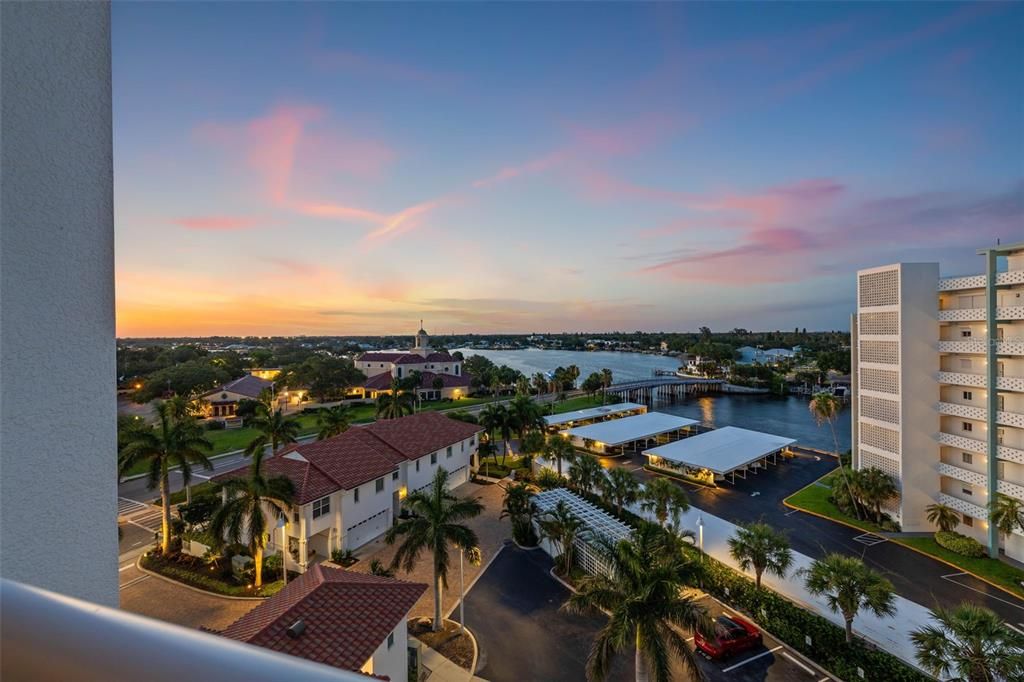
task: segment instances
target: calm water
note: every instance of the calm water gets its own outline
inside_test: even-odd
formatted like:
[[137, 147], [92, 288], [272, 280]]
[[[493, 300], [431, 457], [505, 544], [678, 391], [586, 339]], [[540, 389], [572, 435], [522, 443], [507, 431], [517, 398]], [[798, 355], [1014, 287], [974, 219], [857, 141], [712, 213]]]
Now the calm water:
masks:
[[[657, 403], [654, 410], [700, 420], [706, 425], [717, 427], [729, 425], [772, 433], [796, 439], [800, 444], [830, 450], [834, 447], [828, 425], [818, 427], [808, 410], [808, 399], [797, 396], [777, 397], [761, 395], [718, 394], [705, 397], [693, 397], [674, 403]], [[502, 351], [461, 349], [465, 356], [476, 354], [483, 355], [496, 363], [510, 366], [529, 376], [539, 371], [545, 372], [575, 363], [580, 369], [582, 377], [606, 367], [612, 370], [615, 382], [651, 377], [653, 369], [676, 370], [679, 363], [672, 357], [628, 353], [563, 351], [533, 349]], [[837, 420], [836, 429], [840, 447], [843, 452], [850, 447], [851, 431], [849, 409], [844, 409]]]

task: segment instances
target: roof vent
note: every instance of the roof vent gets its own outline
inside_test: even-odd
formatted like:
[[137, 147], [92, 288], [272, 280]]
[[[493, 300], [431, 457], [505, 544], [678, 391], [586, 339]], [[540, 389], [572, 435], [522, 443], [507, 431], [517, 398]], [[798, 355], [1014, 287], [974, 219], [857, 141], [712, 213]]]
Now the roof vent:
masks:
[[297, 639], [302, 635], [306, 628], [306, 625], [302, 619], [299, 619], [289, 626], [286, 631], [288, 636], [293, 639]]

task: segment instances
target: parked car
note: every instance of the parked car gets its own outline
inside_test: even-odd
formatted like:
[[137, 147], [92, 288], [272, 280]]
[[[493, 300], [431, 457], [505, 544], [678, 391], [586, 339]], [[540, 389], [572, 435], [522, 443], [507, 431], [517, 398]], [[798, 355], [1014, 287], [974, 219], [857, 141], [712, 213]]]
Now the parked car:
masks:
[[699, 631], [695, 635], [695, 645], [699, 651], [712, 659], [724, 659], [744, 651], [761, 646], [762, 642], [762, 636], [758, 628], [751, 623], [739, 617], [722, 615], [715, 620], [715, 635], [713, 639], [706, 638]]

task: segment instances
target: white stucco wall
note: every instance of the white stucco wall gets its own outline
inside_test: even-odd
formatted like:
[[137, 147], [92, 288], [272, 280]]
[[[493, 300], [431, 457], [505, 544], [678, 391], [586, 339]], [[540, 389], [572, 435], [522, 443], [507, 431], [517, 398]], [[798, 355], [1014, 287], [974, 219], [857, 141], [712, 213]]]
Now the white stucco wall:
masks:
[[393, 630], [394, 638], [393, 644], [389, 649], [386, 637], [362, 669], [363, 672], [379, 676], [387, 677], [393, 682], [404, 682], [408, 680], [408, 639], [406, 622], [410, 615], [406, 613], [406, 618]]
[[110, 606], [118, 606], [116, 512], [116, 446], [113, 189], [112, 166], [110, 8], [106, 2], [73, 3], [7, 2], [0, 4], [2, 159], [2, 191], [0, 195], [0, 576]]
[[344, 491], [342, 497], [342, 530], [344, 547], [348, 549], [355, 549], [367, 540], [373, 538], [366, 538], [362, 541], [354, 541], [357, 532], [350, 533], [349, 529], [386, 511], [384, 530], [390, 527], [393, 517], [394, 492], [397, 481], [393, 481], [390, 472], [383, 477], [384, 487], [382, 491], [376, 492], [375, 479], [359, 486], [359, 503], [355, 502], [355, 495], [353, 490]]

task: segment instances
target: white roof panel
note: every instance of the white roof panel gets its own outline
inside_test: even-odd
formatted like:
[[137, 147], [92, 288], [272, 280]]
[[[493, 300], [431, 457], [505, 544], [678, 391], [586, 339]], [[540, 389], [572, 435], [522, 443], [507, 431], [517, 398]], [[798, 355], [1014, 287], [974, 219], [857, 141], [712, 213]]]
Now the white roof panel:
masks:
[[602, 406], [547, 416], [543, 417], [548, 426], [555, 426], [581, 420], [592, 419], [647, 407], [645, 405], [628, 402], [624, 402], [612, 405]]
[[650, 457], [655, 456], [693, 468], [706, 469], [723, 475], [780, 450], [796, 442], [796, 440], [780, 436], [731, 426], [727, 426], [644, 451], [644, 455]]
[[567, 433], [575, 437], [588, 439], [614, 446], [656, 436], [660, 434], [681, 429], [698, 423], [696, 420], [658, 412], [650, 412], [643, 414], [605, 421], [594, 424], [569, 429]]

